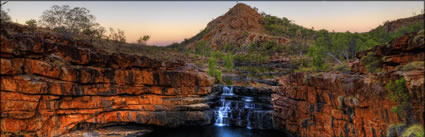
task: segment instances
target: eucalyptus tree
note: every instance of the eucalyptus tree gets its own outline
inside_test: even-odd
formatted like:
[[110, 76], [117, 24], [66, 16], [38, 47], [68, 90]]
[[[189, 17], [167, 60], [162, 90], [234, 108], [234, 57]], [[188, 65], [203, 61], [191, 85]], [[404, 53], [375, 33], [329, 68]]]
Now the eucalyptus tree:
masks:
[[89, 30], [99, 25], [95, 21], [95, 16], [91, 14], [89, 10], [83, 7], [76, 7], [72, 8], [68, 5], [64, 5], [60, 6], [58, 5], [54, 5], [48, 10], [44, 11], [41, 17], [40, 16], [40, 21], [41, 25], [48, 28], [53, 29], [66, 34], [70, 34], [72, 36], [79, 33], [83, 32], [85, 30]]

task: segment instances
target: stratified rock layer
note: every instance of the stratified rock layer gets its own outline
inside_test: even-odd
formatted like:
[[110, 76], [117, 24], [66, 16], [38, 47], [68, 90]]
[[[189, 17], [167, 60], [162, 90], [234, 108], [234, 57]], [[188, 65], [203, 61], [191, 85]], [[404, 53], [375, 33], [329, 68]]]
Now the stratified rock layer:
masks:
[[1, 113], [1, 126], [2, 136], [17, 135], [36, 136], [57, 136], [68, 132], [73, 129], [87, 125], [100, 125], [114, 123], [127, 123], [148, 124], [165, 126], [198, 125], [210, 124], [212, 115], [207, 104], [208, 98], [214, 79], [201, 72], [186, 66], [184, 62], [163, 62], [144, 57], [121, 54], [108, 54], [102, 51], [94, 49], [89, 45], [64, 39], [50, 34], [30, 35], [19, 32], [27, 28], [16, 24], [2, 24], [9, 33], [3, 31], [1, 35]]
[[[298, 73], [293, 75], [283, 77], [281, 80], [282, 87], [279, 89], [277, 94], [273, 94], [272, 97], [274, 108], [274, 122], [276, 127], [290, 131], [306, 137], [321, 136], [385, 136], [387, 131], [391, 124], [405, 123], [406, 119], [398, 116], [396, 113], [391, 112], [391, 108], [398, 103], [388, 100], [387, 96], [389, 92], [385, 90], [382, 83], [362, 75], [339, 74], [329, 73], [311, 75], [303, 73]], [[411, 118], [410, 122], [424, 123], [424, 105], [425, 97], [423, 72], [412, 71], [412, 72], [401, 74], [408, 79], [407, 83], [411, 99], [412, 108], [411, 112], [408, 112], [408, 117]]]
[[351, 63], [350, 63], [352, 71], [356, 72], [367, 73], [366, 71], [365, 64], [361, 63], [360, 59], [365, 56], [370, 52], [374, 53], [375, 56], [379, 58], [382, 62], [379, 67], [386, 72], [396, 71], [396, 66], [404, 65], [414, 61], [424, 61], [425, 57], [425, 52], [423, 52], [425, 48], [423, 40], [424, 39], [423, 34], [423, 30], [421, 35], [421, 32], [409, 33], [391, 41], [390, 43], [373, 47], [372, 49], [363, 51], [358, 53], [357, 56], [358, 59]]
[[[372, 49], [359, 54], [357, 58], [361, 58], [369, 52], [373, 52], [378, 58], [382, 60], [381, 72], [377, 73], [366, 73], [364, 65], [357, 61], [351, 64], [353, 70], [363, 74], [321, 73], [312, 74], [306, 73], [298, 73], [280, 78], [279, 82], [282, 86], [276, 89], [277, 93], [272, 95], [272, 99], [274, 107], [274, 121], [275, 127], [290, 131], [306, 137], [316, 137], [355, 136], [380, 137], [387, 136], [388, 133], [393, 134], [395, 125], [404, 123], [409, 125], [417, 123], [424, 126], [425, 109], [424, 69], [421, 67], [402, 71], [394, 68], [398, 66], [407, 64], [413, 61], [424, 61], [424, 46], [423, 41], [415, 42], [415, 33], [410, 33], [392, 41], [389, 45], [377, 46]], [[384, 87], [391, 80], [397, 80], [403, 77], [406, 81], [406, 86], [408, 90], [408, 101], [411, 109], [403, 112], [401, 116], [396, 113], [392, 112], [392, 107], [400, 104], [390, 100], [388, 96], [391, 92]], [[401, 131], [397, 131], [399, 135]]]

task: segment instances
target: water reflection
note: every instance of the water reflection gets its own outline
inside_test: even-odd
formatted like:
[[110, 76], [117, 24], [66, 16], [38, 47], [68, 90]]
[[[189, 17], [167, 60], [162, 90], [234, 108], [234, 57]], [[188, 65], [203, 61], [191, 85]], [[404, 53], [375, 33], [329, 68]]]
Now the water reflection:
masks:
[[166, 128], [156, 129], [151, 133], [146, 136], [149, 137], [285, 137], [285, 134], [282, 132], [274, 130], [262, 130], [254, 129], [250, 130], [245, 128], [229, 127], [206, 126], [205, 126], [203, 127], [190, 127], [170, 128]]

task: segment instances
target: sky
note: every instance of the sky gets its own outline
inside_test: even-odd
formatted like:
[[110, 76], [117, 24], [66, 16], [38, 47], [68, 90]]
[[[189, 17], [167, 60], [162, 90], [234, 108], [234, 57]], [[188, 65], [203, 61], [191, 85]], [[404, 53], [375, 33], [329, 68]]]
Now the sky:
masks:
[[[33, 1], [9, 1], [3, 8], [7, 10], [13, 21], [23, 24], [26, 20], [33, 19], [39, 19], [43, 12], [54, 5], [69, 5], [72, 7], [85, 7], [95, 16], [98, 23], [106, 28], [119, 28], [124, 30], [128, 42], [135, 42], [140, 37], [144, 35], [150, 35], [151, 37], [147, 44], [161, 46], [168, 45], [174, 42], [180, 42], [195, 35], [205, 28], [208, 22], [224, 14], [237, 3], [234, 1], [161, 1], [157, 2], [151, 1], [92, 1], [88, 2], [74, 1], [61, 2]], [[308, 28], [333, 30], [337, 32], [366, 32], [380, 25], [385, 21], [408, 17], [421, 13], [424, 8], [424, 1], [407, 1], [403, 2], [399, 1], [350, 1], [341, 1], [337, 2], [333, 1], [305, 1], [301, 2], [291, 1], [244, 1], [242, 2], [256, 8], [261, 12], [280, 17], [286, 17], [297, 24]]]

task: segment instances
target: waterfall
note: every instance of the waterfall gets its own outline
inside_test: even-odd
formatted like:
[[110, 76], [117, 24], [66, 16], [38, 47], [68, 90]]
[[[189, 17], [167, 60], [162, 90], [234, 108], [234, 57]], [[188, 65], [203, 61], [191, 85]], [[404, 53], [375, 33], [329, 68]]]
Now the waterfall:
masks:
[[234, 95], [233, 90], [233, 86], [230, 86], [230, 88], [226, 86], [224, 86], [222, 91], [223, 91], [222, 95], [231, 96], [233, 96]]
[[258, 124], [254, 122], [259, 120], [256, 119], [256, 113], [258, 109], [261, 109], [261, 105], [255, 102], [254, 96], [245, 96], [233, 93], [233, 86], [222, 86], [222, 93], [214, 110], [215, 126], [242, 126], [248, 128], [246, 129], [251, 129], [256, 128]]
[[221, 96], [220, 103], [220, 107], [218, 107], [218, 109], [214, 111], [214, 113], [216, 117], [215, 125], [218, 126], [228, 126], [229, 124], [229, 119], [230, 121], [229, 113], [230, 115], [232, 111], [231, 108], [232, 103], [231, 101], [227, 101], [225, 97], [223, 97], [224, 96], [232, 96], [234, 95], [233, 91], [233, 87], [231, 86], [230, 88], [225, 86], [224, 85], [223, 90], [222, 97]]
[[251, 114], [250, 109], [247, 116], [247, 123], [248, 121], [247, 126], [248, 129], [252, 129], [252, 127], [250, 119]]

